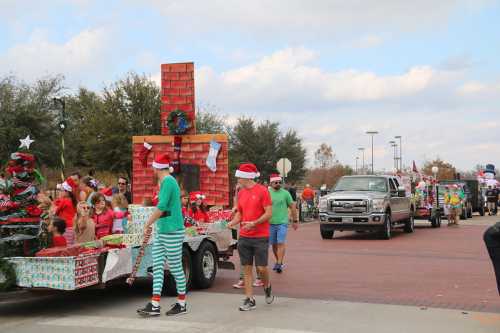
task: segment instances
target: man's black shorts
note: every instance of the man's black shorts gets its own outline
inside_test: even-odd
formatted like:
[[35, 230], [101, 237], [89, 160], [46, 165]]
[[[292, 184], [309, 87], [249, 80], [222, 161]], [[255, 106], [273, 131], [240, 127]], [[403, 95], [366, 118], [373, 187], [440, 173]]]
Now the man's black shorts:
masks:
[[253, 265], [255, 257], [255, 266], [268, 266], [268, 256], [269, 238], [250, 238], [240, 237], [238, 241], [238, 249], [241, 265], [245, 266], [248, 265]]

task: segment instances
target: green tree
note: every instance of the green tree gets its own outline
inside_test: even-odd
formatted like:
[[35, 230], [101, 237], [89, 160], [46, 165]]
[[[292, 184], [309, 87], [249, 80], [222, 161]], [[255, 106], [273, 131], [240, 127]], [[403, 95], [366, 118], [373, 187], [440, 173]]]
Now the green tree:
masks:
[[5, 163], [11, 153], [18, 150], [20, 144], [19, 140], [29, 135], [35, 141], [30, 148], [30, 152], [36, 155], [39, 162], [44, 165], [54, 167], [59, 165], [59, 136], [56, 130], [58, 112], [55, 107], [52, 98], [63, 91], [63, 76], [56, 76], [43, 78], [30, 85], [19, 81], [14, 77], [10, 76], [0, 79], [0, 143], [0, 162]]
[[230, 126], [228, 124], [226, 115], [221, 114], [219, 109], [212, 105], [209, 104], [202, 107], [198, 107], [196, 113], [196, 134], [205, 134], [224, 133], [229, 134], [231, 130]]
[[423, 167], [422, 170], [423, 173], [428, 175], [432, 175], [432, 168], [433, 166], [437, 166], [439, 168], [437, 176], [438, 181], [439, 180], [451, 180], [456, 178], [457, 169], [451, 164], [440, 159], [441, 158], [434, 159], [436, 160], [426, 162]]
[[279, 159], [283, 157], [289, 158], [292, 164], [293, 171], [290, 173], [288, 179], [292, 181], [296, 181], [304, 175], [305, 150], [303, 149], [301, 140], [294, 131], [290, 131], [284, 134], [279, 131], [279, 123], [267, 121], [257, 124], [250, 118], [240, 118], [231, 133], [230, 156], [231, 157], [230, 164], [232, 175], [238, 164], [244, 162], [252, 162], [257, 166], [261, 174], [261, 179], [267, 180], [270, 174], [276, 172], [276, 164]]

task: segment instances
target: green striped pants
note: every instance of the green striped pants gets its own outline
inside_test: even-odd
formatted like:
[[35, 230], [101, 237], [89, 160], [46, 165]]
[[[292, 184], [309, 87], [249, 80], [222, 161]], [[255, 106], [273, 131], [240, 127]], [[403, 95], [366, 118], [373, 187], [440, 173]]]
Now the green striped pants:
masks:
[[161, 295], [164, 279], [164, 272], [165, 260], [167, 260], [170, 272], [173, 276], [176, 282], [177, 294], [182, 295], [186, 293], [186, 281], [182, 265], [182, 254], [183, 244], [185, 233], [184, 229], [165, 234], [157, 233], [153, 245], [152, 256], [153, 254], [153, 295]]

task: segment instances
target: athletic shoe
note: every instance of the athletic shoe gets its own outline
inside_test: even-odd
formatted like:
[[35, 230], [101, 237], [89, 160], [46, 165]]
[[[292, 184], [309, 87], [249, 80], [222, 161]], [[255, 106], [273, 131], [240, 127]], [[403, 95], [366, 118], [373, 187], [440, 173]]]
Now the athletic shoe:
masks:
[[254, 299], [246, 298], [243, 303], [244, 304], [239, 307], [240, 312], [241, 311], [250, 311], [255, 309], [256, 307], [256, 303]]
[[275, 263], [274, 268], [273, 266], [273, 271], [275, 271], [279, 268], [280, 264], [279, 263]]
[[254, 287], [263, 287], [264, 285], [264, 284], [261, 279], [256, 279], [254, 283], [253, 284]]
[[274, 295], [272, 295], [272, 289], [271, 284], [269, 287], [264, 289], [265, 293], [265, 300], [267, 304], [271, 304], [274, 300]]
[[244, 287], [244, 282], [243, 280], [239, 280], [238, 283], [234, 284], [233, 283], [233, 288], [238, 289], [243, 289]]
[[144, 308], [140, 309], [137, 310], [137, 313], [142, 316], [158, 316], [162, 313], [160, 313], [161, 307], [159, 306], [154, 306], [150, 301]]
[[176, 302], [169, 311], [166, 312], [167, 317], [168, 316], [172, 316], [185, 314], [189, 311], [187, 311], [187, 306], [185, 305], [183, 306]]
[[283, 264], [278, 264], [278, 268], [276, 270], [277, 273], [282, 273], [285, 265]]

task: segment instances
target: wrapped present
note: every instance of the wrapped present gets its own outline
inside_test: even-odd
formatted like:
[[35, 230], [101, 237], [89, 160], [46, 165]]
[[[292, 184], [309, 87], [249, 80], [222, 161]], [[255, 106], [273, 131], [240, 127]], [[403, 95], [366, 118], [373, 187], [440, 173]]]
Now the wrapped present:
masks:
[[232, 216], [232, 211], [230, 210], [218, 210], [216, 211], [211, 211], [207, 212], [208, 217], [210, 222], [223, 221], [227, 221], [231, 220]]
[[98, 255], [83, 255], [72, 257], [16, 257], [8, 259], [14, 266], [16, 273], [16, 284], [21, 287], [39, 287], [63, 290], [74, 290], [97, 284], [99, 283], [98, 266]]
[[[127, 228], [127, 232], [130, 234], [143, 234], [145, 225], [149, 218], [153, 213], [157, 207], [146, 207], [135, 205], [129, 205], [129, 216]], [[152, 232], [155, 233], [155, 231]]]
[[[123, 244], [130, 247], [139, 246], [142, 244], [143, 238], [143, 234], [123, 234]], [[153, 240], [153, 237], [151, 237], [149, 241], [149, 244], [152, 244]]]
[[101, 238], [102, 241], [107, 245], [118, 245], [122, 244], [123, 240], [123, 234], [114, 234], [112, 235], [108, 235]]

